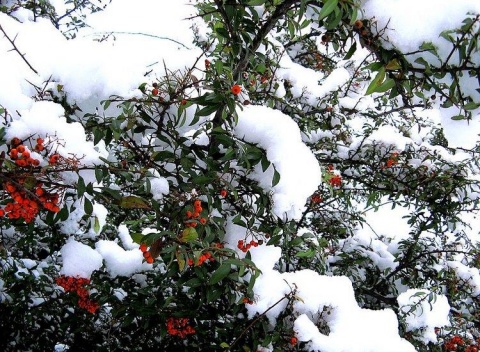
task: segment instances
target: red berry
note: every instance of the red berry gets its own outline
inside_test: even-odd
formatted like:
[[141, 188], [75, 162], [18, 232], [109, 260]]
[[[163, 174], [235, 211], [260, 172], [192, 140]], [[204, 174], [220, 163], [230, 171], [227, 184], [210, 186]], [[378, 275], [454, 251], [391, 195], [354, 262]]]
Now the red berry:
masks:
[[232, 86], [231, 89], [232, 94], [237, 95], [241, 92], [242, 89], [241, 86], [236, 84], [237, 85]]

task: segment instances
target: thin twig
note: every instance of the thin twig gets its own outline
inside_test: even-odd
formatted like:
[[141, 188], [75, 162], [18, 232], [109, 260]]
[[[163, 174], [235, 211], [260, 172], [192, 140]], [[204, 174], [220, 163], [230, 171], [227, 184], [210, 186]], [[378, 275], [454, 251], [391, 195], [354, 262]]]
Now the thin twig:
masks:
[[280, 299], [262, 313], [251, 322], [231, 344], [229, 347], [230, 348], [235, 345], [238, 341], [251, 327], [269, 311], [279, 304], [285, 299], [289, 299], [290, 294], [286, 295]]
[[23, 60], [35, 74], [38, 74], [38, 71], [33, 68], [32, 66], [25, 57], [25, 55], [20, 52], [14, 41], [15, 41], [15, 39], [13, 40], [8, 36], [2, 26], [0, 24], [0, 29], [1, 31], [7, 39], [12, 45], [15, 51], [21, 56]]

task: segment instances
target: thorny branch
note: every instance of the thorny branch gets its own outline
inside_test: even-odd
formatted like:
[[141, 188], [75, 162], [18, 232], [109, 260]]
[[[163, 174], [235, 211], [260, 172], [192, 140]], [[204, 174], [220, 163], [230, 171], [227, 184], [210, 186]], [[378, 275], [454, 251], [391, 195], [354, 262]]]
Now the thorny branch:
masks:
[[25, 54], [22, 54], [16, 45], [15, 42], [16, 37], [12, 40], [7, 34], [2, 26], [0, 24], [0, 30], [11, 44], [13, 46], [13, 50], [17, 52], [32, 71], [36, 74], [38, 74], [38, 71], [34, 68], [33, 67], [25, 57]]

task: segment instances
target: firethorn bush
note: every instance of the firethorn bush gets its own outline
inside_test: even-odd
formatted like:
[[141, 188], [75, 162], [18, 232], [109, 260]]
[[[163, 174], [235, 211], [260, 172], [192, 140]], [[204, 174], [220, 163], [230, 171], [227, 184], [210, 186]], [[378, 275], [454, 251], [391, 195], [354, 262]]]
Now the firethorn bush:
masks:
[[[160, 0], [119, 1], [17, 1], [0, 1], [1, 60], [0, 107], [0, 349], [4, 351], [327, 351], [477, 351], [480, 347], [480, 255], [478, 221], [480, 144], [474, 134], [480, 110], [479, 8], [475, 4], [447, 14], [460, 20], [435, 19], [446, 26], [430, 36], [408, 37], [391, 8], [379, 9], [377, 0], [202, 0], [179, 4]], [[109, 29], [107, 18], [124, 13], [129, 16], [121, 25], [132, 24], [135, 17], [143, 19], [139, 30]], [[175, 26], [163, 25], [174, 18]]]

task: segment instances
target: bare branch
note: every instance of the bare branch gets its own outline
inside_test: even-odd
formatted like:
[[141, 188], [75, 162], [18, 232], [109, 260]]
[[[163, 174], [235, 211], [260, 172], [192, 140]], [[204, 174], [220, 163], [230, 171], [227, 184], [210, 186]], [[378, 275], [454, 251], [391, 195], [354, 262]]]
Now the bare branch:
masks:
[[18, 48], [15, 43], [15, 39], [12, 40], [7, 34], [1, 25], [0, 26], [0, 30], [11, 44], [12, 45], [14, 50], [20, 55], [23, 60], [28, 66], [35, 74], [38, 74], [38, 71], [33, 68], [31, 64], [29, 62], [25, 57], [25, 54], [22, 54]]

